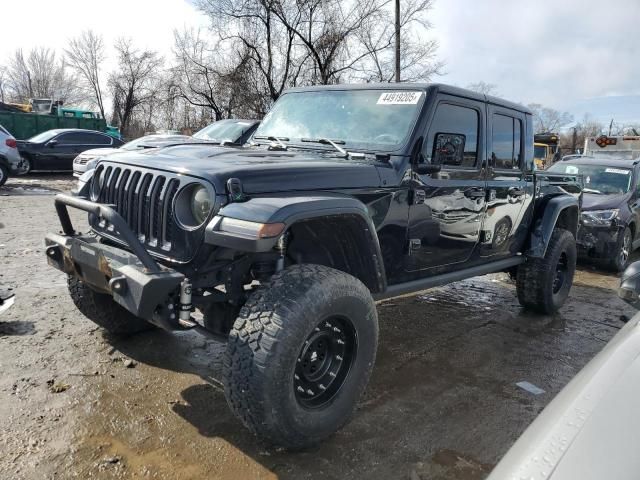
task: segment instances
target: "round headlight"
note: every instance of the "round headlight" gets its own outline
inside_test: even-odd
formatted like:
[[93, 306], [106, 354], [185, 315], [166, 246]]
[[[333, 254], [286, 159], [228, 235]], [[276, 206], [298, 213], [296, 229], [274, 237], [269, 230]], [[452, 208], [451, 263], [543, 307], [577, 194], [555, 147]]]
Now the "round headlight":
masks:
[[90, 194], [90, 199], [95, 202], [98, 200], [99, 196], [104, 185], [106, 173], [104, 168], [98, 171], [94, 171], [93, 177], [91, 181]]
[[197, 224], [202, 224], [208, 217], [211, 211], [212, 207], [210, 194], [204, 186], [198, 186], [193, 189], [191, 200], [191, 211]]

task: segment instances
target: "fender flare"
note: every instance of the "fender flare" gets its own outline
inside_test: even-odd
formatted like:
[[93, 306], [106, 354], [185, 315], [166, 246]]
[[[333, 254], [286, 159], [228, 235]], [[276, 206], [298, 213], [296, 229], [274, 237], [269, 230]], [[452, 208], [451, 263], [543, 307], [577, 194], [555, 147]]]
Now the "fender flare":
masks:
[[575, 238], [579, 221], [580, 203], [578, 198], [568, 194], [554, 196], [545, 204], [543, 216], [533, 219], [534, 228], [531, 233], [530, 242], [530, 247], [526, 255], [530, 257], [542, 258], [545, 254], [554, 230], [562, 213], [568, 209], [576, 209], [575, 220], [570, 222], [569, 227]]
[[386, 287], [386, 276], [377, 232], [366, 205], [357, 199], [347, 195], [322, 192], [303, 196], [294, 194], [286, 195], [254, 197], [244, 202], [232, 202], [223, 207], [205, 229], [205, 243], [247, 252], [268, 252], [274, 248], [279, 237], [267, 238], [255, 238], [220, 231], [220, 223], [224, 217], [259, 223], [284, 223], [286, 232], [294, 223], [325, 217], [342, 217], [358, 221], [368, 242], [368, 254], [372, 260], [376, 277], [377, 289], [383, 292]]

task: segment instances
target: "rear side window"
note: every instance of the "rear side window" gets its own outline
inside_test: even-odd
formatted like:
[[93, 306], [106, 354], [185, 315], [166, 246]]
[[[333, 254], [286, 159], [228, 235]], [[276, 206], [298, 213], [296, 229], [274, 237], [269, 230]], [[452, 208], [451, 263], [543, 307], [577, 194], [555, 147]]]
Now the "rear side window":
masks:
[[478, 141], [479, 115], [477, 110], [452, 104], [440, 103], [437, 108], [427, 138], [424, 153], [429, 163], [439, 163], [444, 165], [471, 168], [476, 166], [478, 155]]
[[10, 135], [8, 131], [1, 125], [0, 126], [0, 132], [1, 132], [7, 135]]
[[493, 114], [492, 119], [492, 162], [495, 169], [520, 169], [521, 149], [522, 124], [521, 120], [508, 116], [500, 114]]
[[110, 145], [111, 143], [111, 137], [105, 135], [95, 134], [86, 134], [90, 136], [89, 141], [90, 144], [103, 145]]

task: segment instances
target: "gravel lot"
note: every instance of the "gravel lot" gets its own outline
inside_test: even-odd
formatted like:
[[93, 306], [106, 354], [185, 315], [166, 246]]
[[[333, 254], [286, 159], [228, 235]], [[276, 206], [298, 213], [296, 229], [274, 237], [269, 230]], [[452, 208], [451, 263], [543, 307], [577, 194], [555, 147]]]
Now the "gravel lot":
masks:
[[[615, 296], [616, 277], [582, 266], [567, 304], [556, 317], [536, 317], [521, 310], [515, 297], [515, 288], [504, 275], [490, 275], [380, 304], [381, 343], [374, 376], [352, 422], [317, 449], [293, 454], [269, 448], [253, 438], [229, 412], [219, 383], [223, 345], [192, 331], [175, 334], [157, 331], [122, 340], [110, 339], [76, 311], [67, 294], [64, 276], [46, 265], [42, 243], [46, 231], [59, 231], [51, 194], [72, 188], [71, 177], [35, 175], [10, 180], [0, 194], [0, 283], [16, 288], [17, 303], [0, 318], [0, 471], [5, 479], [91, 478], [234, 479], [271, 478], [294, 479], [482, 479], [548, 402], [603, 346], [622, 325], [621, 316], [632, 316], [635, 312]], [[514, 385], [527, 380], [546, 391], [536, 396]], [[79, 226], [84, 215], [74, 215]]]

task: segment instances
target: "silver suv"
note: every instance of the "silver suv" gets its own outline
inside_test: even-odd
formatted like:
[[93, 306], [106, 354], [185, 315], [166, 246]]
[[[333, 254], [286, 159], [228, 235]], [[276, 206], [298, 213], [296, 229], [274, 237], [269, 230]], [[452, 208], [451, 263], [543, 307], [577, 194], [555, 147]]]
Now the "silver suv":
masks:
[[10, 174], [19, 174], [23, 173], [23, 163], [17, 148], [17, 143], [15, 138], [0, 124], [0, 186], [4, 185]]

